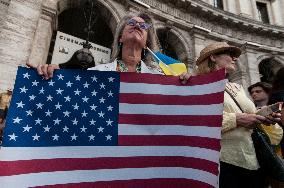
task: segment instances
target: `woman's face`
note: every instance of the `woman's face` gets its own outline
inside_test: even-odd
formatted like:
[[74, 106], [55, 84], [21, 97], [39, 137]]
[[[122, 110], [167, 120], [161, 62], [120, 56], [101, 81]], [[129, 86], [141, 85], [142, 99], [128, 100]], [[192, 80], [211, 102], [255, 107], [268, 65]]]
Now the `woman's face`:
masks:
[[146, 23], [145, 22], [142, 18], [138, 17], [133, 17], [127, 21], [127, 23], [123, 30], [122, 36], [120, 40], [120, 42], [125, 43], [123, 44], [130, 43], [137, 43], [142, 48], [146, 47], [147, 35], [147, 30], [149, 29], [150, 25]]
[[227, 73], [231, 73], [235, 71], [237, 67], [236, 66], [236, 62], [238, 58], [234, 57], [230, 51], [224, 51], [224, 53], [215, 54], [210, 56], [211, 60], [214, 60], [212, 61], [216, 62], [216, 69], [218, 70], [224, 68], [225, 68], [226, 72]]

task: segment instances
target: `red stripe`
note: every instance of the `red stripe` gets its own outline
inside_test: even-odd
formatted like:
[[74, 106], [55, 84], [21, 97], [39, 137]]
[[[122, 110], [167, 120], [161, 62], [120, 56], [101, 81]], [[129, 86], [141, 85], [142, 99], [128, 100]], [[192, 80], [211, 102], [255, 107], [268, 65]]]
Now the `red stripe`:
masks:
[[149, 104], [170, 105], [203, 105], [218, 104], [223, 103], [224, 92], [219, 92], [217, 93], [202, 95], [180, 96], [176, 95], [168, 95], [150, 94], [130, 93], [121, 93], [119, 97], [119, 99], [120, 103], [141, 104]]
[[[135, 83], [145, 83], [154, 84], [169, 85], [173, 85], [180, 86], [182, 85], [179, 79], [179, 77], [173, 76], [167, 76], [161, 75], [149, 74], [143, 73], [145, 74], [129, 73], [121, 73], [120, 76], [120, 82]], [[222, 68], [222, 70], [217, 71], [214, 73], [210, 73], [202, 75], [195, 76], [191, 76], [189, 79], [188, 83], [186, 85], [190, 86], [197, 85], [208, 84], [210, 83], [219, 81], [224, 79], [225, 72]], [[167, 79], [164, 78], [167, 77]]]
[[172, 179], [169, 178], [165, 179], [159, 179], [127, 180], [124, 181], [120, 180], [108, 182], [100, 182], [80, 183], [76, 183], [61, 185], [39, 186], [35, 187], [38, 188], [48, 188], [46, 187], [55, 188], [88, 188], [92, 187], [97, 188], [214, 188], [214, 187], [205, 183], [196, 180], [186, 179]]
[[160, 135], [152, 136], [154, 135], [146, 136], [145, 135], [139, 136], [140, 135], [131, 136], [119, 135], [119, 137], [118, 141], [120, 146], [185, 146], [198, 147], [210, 149], [218, 151], [220, 150], [220, 139], [210, 138], [205, 137], [185, 136], [173, 136], [169, 135], [169, 136]]
[[202, 115], [197, 116], [191, 115], [147, 115], [139, 114], [141, 115], [133, 114], [119, 114], [119, 124], [126, 124], [147, 125], [180, 125], [199, 126], [220, 127], [220, 126], [222, 122], [222, 115], [206, 115], [202, 116]]
[[0, 176], [7, 176], [23, 174], [34, 173], [46, 172], [61, 171], [84, 170], [108, 169], [131, 168], [161, 167], [177, 167], [192, 168], [201, 170], [206, 171], [218, 175], [218, 164], [213, 162], [202, 159], [186, 157], [153, 156], [145, 157], [113, 157], [91, 158], [85, 158], [81, 159], [77, 158], [57, 159], [36, 159], [32, 160], [10, 161], [1, 161], [0, 166]]

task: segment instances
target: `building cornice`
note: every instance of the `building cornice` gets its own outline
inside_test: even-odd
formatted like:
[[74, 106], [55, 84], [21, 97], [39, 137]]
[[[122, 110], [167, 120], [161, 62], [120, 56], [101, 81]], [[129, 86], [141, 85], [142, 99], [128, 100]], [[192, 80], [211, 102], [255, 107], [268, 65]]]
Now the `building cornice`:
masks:
[[209, 4], [199, 0], [139, 0], [142, 2], [150, 6], [147, 10], [160, 20], [165, 21], [170, 20], [174, 22], [175, 27], [195, 33], [197, 32], [209, 37], [215, 38], [217, 36], [222, 40], [228, 40], [240, 46], [244, 45], [247, 42], [251, 42], [262, 45], [258, 49], [278, 49], [276, 50], [284, 54], [284, 27], [273, 25], [265, 24], [256, 20], [221, 10]]

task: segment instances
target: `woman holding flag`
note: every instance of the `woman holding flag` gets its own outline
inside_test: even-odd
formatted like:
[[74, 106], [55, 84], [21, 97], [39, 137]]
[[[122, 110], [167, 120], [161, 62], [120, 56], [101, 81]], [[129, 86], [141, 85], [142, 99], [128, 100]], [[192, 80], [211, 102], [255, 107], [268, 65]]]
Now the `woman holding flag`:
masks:
[[[144, 13], [134, 15], [128, 15], [123, 18], [118, 25], [116, 31], [112, 48], [111, 62], [107, 64], [102, 64], [92, 68], [88, 69], [89, 70], [110, 71], [127, 72], [146, 73], [163, 74], [157, 62], [153, 62], [155, 55], [152, 51], [158, 51], [159, 49], [158, 41], [155, 28], [154, 27], [152, 19], [148, 15]], [[43, 76], [46, 79], [52, 78], [54, 70], [59, 69], [59, 66], [55, 64], [47, 64], [35, 66], [27, 62], [28, 67], [36, 68], [39, 74]], [[181, 82], [184, 83], [189, 78], [189, 74], [184, 73], [180, 75]], [[170, 67], [162, 63], [163, 69], [167, 68], [170, 69], [166, 72], [169, 72], [173, 75], [177, 75]], [[186, 71], [186, 67], [184, 70]]]

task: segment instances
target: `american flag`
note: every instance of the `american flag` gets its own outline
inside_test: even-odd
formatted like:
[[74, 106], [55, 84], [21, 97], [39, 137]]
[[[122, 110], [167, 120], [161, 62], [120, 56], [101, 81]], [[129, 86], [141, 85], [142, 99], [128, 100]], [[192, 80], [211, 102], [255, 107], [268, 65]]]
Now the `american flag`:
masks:
[[177, 77], [147, 74], [70, 70], [57, 70], [51, 80], [44, 80], [36, 74], [36, 70], [19, 67], [15, 84], [11, 103], [4, 132], [3, 144], [0, 151], [0, 182], [1, 188], [38, 187], [79, 187], [114, 188], [142, 187], [153, 188], [191, 187], [198, 188], [217, 187], [223, 101], [225, 82], [223, 70], [201, 76], [192, 76], [187, 85], [181, 85]]

